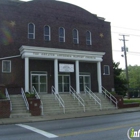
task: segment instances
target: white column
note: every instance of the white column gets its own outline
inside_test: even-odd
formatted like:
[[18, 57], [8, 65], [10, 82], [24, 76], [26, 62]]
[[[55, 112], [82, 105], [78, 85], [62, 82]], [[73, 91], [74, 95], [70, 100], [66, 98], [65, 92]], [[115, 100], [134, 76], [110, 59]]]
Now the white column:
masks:
[[54, 82], [55, 92], [58, 93], [58, 59], [55, 59], [54, 62]]
[[102, 85], [101, 72], [101, 62], [97, 62], [97, 72], [98, 86], [98, 92], [101, 93], [102, 93]]
[[27, 56], [25, 59], [25, 92], [29, 92], [29, 58]]
[[80, 87], [79, 84], [80, 86], [79, 81], [79, 61], [77, 60], [75, 61], [76, 69], [76, 92], [79, 93], [80, 93]]

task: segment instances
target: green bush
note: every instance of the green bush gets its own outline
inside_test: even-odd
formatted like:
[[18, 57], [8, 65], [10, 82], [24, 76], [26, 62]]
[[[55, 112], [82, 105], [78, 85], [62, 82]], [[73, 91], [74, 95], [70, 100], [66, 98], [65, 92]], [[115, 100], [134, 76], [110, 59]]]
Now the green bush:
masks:
[[3, 94], [2, 93], [0, 90], [0, 99], [6, 99], [6, 96]]
[[33, 93], [25, 92], [26, 97], [29, 98], [35, 98], [35, 94]]
[[139, 103], [140, 105], [140, 100], [138, 99], [124, 99], [124, 103]]
[[114, 91], [109, 92], [113, 95], [115, 95], [117, 93]]

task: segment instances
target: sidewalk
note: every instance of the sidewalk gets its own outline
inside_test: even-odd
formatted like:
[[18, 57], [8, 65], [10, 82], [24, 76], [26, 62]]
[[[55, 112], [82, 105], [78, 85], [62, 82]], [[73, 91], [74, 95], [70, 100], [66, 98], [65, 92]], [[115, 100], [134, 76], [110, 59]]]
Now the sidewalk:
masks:
[[11, 124], [24, 123], [31, 122], [46, 121], [56, 120], [67, 119], [73, 118], [88, 117], [92, 116], [105, 115], [116, 114], [123, 113], [138, 112], [140, 111], [140, 107], [136, 107], [134, 108], [119, 109], [113, 110], [107, 110], [92, 112], [75, 113], [69, 114], [59, 114], [55, 115], [41, 116], [34, 116], [19, 118], [8, 118], [0, 119], [0, 125], [5, 124]]

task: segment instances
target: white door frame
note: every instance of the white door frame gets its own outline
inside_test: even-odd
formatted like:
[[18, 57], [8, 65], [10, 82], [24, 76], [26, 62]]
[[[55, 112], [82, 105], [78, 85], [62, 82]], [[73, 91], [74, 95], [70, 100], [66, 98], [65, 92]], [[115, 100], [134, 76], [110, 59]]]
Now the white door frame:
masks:
[[[70, 74], [59, 74], [58, 77], [60, 76], [62, 76], [63, 78], [62, 78], [62, 92], [59, 92], [59, 93], [67, 93], [67, 92], [64, 92], [64, 85], [65, 83], [64, 83], [64, 77], [67, 76], [69, 77], [69, 83], [68, 83], [70, 85]], [[59, 82], [58, 82], [58, 87], [59, 87]], [[58, 79], [60, 79], [58, 78]], [[58, 80], [59, 81], [59, 80]], [[69, 92], [69, 91], [68, 92]]]
[[[38, 78], [38, 84], [37, 82], [38, 86], [38, 93], [47, 93], [48, 89], [48, 79], [47, 75], [48, 77], [47, 72], [37, 71], [32, 71], [31, 74], [31, 82], [30, 80], [31, 84], [31, 90], [32, 88], [32, 76], [38, 76], [39, 80]], [[40, 78], [41, 76], [45, 76], [46, 78], [46, 84], [44, 83], [42, 83], [46, 85], [46, 91], [44, 92], [40, 92], [40, 87], [41, 83], [40, 82]]]
[[[89, 88], [91, 88], [91, 75], [90, 74], [81, 74], [79, 75], [79, 79], [80, 79], [81, 76], [84, 77], [83, 79], [83, 85], [84, 87], [83, 88], [85, 90], [85, 84], [87, 83], [85, 82], [85, 77], [89, 77], [89, 85], [90, 85], [90, 87]], [[81, 89], [80, 89], [80, 92], [84, 92], [84, 91], [81, 91]], [[79, 82], [79, 84], [82, 84]], [[79, 80], [80, 81], [80, 80]]]

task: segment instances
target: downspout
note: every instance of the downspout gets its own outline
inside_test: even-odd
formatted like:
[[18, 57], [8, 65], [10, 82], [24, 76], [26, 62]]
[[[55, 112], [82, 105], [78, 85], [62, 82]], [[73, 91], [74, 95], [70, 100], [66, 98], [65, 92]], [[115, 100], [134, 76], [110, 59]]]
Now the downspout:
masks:
[[22, 55], [14, 55], [16, 56], [12, 56], [0, 58], [0, 60], [3, 60], [13, 58], [20, 57]]

